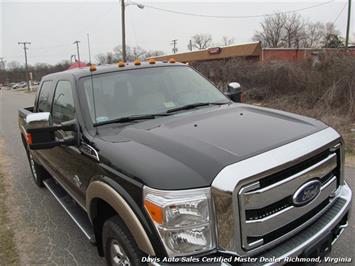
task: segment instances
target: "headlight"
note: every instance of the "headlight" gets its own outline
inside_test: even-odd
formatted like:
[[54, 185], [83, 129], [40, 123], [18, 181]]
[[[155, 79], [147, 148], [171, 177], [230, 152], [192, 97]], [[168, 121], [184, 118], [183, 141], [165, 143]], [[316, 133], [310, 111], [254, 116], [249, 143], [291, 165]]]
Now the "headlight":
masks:
[[160, 236], [169, 256], [184, 256], [204, 252], [215, 248], [215, 243], [213, 225], [213, 220], [211, 217], [212, 208], [211, 206], [210, 189], [208, 188], [174, 191], [163, 191], [144, 187], [144, 205], [154, 224]]

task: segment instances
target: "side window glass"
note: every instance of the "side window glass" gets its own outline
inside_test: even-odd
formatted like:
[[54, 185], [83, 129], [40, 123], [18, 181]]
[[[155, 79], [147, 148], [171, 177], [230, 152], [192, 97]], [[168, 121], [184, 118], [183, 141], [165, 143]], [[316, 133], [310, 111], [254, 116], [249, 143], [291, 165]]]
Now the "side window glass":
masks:
[[52, 85], [52, 81], [47, 81], [43, 82], [41, 87], [40, 94], [38, 100], [38, 109], [37, 107], [38, 112], [50, 112], [51, 108], [53, 93], [54, 90]]
[[73, 98], [71, 83], [68, 81], [59, 81], [56, 88], [53, 103], [52, 113], [53, 121], [55, 124], [59, 124], [63, 122], [69, 121], [74, 119], [75, 115], [74, 99]]

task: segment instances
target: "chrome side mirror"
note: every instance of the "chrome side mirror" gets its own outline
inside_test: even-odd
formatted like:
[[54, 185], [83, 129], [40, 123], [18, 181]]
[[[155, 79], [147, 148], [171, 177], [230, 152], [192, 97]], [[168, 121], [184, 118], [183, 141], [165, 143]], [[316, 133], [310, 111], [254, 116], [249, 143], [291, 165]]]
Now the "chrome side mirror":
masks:
[[232, 93], [233, 92], [240, 90], [241, 88], [240, 84], [237, 82], [232, 82], [228, 84], [228, 91]]
[[242, 92], [240, 84], [237, 82], [232, 82], [228, 84], [226, 92], [224, 94], [233, 101], [236, 102], [241, 102], [242, 98]]
[[47, 149], [62, 145], [69, 146], [76, 145], [77, 141], [77, 133], [72, 136], [61, 139], [56, 139], [55, 132], [59, 130], [77, 132], [76, 120], [67, 121], [59, 125], [53, 125], [51, 114], [48, 112], [41, 112], [39, 113], [35, 113], [27, 114], [25, 121], [25, 125], [26, 135], [28, 139], [27, 142], [31, 150], [32, 149]]
[[49, 112], [38, 112], [40, 113], [35, 113], [29, 114], [27, 115], [25, 120], [26, 124], [26, 129], [42, 128], [46, 128], [54, 126], [53, 125], [51, 115]]

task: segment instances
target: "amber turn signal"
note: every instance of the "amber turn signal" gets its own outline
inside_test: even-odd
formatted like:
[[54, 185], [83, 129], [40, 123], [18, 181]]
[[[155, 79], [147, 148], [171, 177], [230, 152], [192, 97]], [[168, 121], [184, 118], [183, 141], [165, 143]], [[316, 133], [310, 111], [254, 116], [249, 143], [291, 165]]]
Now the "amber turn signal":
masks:
[[134, 61], [134, 65], [141, 65], [141, 61], [137, 59]]
[[148, 60], [149, 64], [155, 64], [156, 62], [156, 60], [152, 58]]
[[174, 58], [170, 58], [169, 61], [169, 63], [175, 63], [176, 61]]
[[32, 136], [32, 134], [30, 133], [26, 133], [26, 143], [30, 145], [33, 143]]
[[163, 223], [163, 212], [162, 208], [155, 204], [150, 201], [146, 200], [145, 199], [144, 204], [145, 208], [148, 212], [150, 216], [156, 223], [161, 224]]

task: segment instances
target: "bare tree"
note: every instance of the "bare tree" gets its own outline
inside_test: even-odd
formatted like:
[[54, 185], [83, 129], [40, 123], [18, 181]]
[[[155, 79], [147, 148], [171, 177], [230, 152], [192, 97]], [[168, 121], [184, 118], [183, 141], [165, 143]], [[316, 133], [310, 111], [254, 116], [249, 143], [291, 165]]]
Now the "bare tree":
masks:
[[145, 58], [154, 57], [164, 55], [164, 52], [159, 50], [154, 50], [150, 51], [147, 51], [145, 54]]
[[303, 45], [302, 46], [306, 48], [317, 48], [321, 47], [323, 39], [325, 35], [325, 25], [319, 22], [314, 23], [310, 22], [308, 22], [305, 27], [306, 35], [307, 38], [303, 41]]
[[139, 46], [135, 46], [137, 47], [133, 47], [129, 50], [131, 50], [130, 54], [134, 57], [134, 61], [136, 59], [144, 59], [146, 52], [146, 50]]
[[340, 31], [338, 29], [337, 30], [335, 24], [333, 22], [329, 22], [325, 24], [325, 28], [326, 34], [329, 34], [340, 35]]
[[192, 37], [192, 43], [193, 47], [199, 50], [202, 50], [208, 48], [212, 42], [212, 36], [209, 34], [197, 34], [193, 36]]
[[224, 36], [222, 38], [222, 44], [223, 46], [227, 46], [232, 45], [235, 41], [236, 40], [232, 37]]
[[256, 31], [256, 32], [253, 37], [254, 42], [255, 41], [260, 41], [264, 47], [276, 48], [283, 47], [284, 45], [283, 41], [284, 31], [284, 24], [286, 23], [287, 17], [285, 14], [281, 13], [275, 13], [274, 15], [266, 17], [262, 23], [261, 24], [262, 31]]
[[277, 13], [273, 15], [266, 17], [261, 24], [262, 30], [255, 33], [253, 40], [257, 41], [261, 41], [264, 47], [279, 48], [301, 48], [340, 47], [342, 44], [342, 40], [339, 34], [339, 32], [334, 25], [334, 23], [323, 24], [319, 22], [314, 23], [307, 21], [298, 14], [293, 13], [289, 14], [283, 13]]
[[[143, 60], [149, 57], [159, 56], [164, 54], [164, 52], [156, 50], [154, 50], [148, 51], [139, 46], [134, 47], [126, 46], [126, 55], [127, 61], [131, 62], [137, 59]], [[109, 52], [105, 54], [99, 54], [96, 56], [96, 60], [98, 64], [110, 64], [118, 62], [118, 61], [122, 60], [122, 47], [121, 45], [114, 47], [113, 52]]]
[[106, 63], [109, 64], [115, 63], [117, 60], [115, 56], [115, 53], [113, 52], [107, 52], [106, 57]]
[[284, 44], [282, 45], [289, 48], [296, 48], [300, 47], [300, 44], [306, 39], [305, 24], [304, 20], [301, 16], [301, 15], [294, 13], [290, 14], [284, 14], [285, 22], [283, 26], [284, 31], [283, 32], [282, 40]]
[[96, 62], [99, 64], [105, 64], [106, 62], [106, 55], [104, 54], [100, 54], [96, 55]]
[[17, 69], [21, 68], [21, 64], [17, 61], [11, 61], [7, 64], [7, 68], [11, 70], [16, 69]]
[[[140, 47], [136, 47], [126, 46], [126, 57], [127, 61], [134, 61], [135, 59], [139, 59], [139, 57], [138, 57], [142, 52], [142, 48]], [[117, 61], [122, 60], [123, 57], [122, 52], [122, 47], [123, 46], [119, 45], [115, 47], [114, 47], [113, 51], [115, 60]]]
[[[40, 63], [33, 65], [35, 66], [29, 65], [29, 69], [31, 73], [32, 72], [34, 81], [35, 80], [40, 80], [43, 76], [48, 74], [50, 73], [62, 71], [66, 70], [70, 66], [70, 62], [68, 61], [63, 61], [55, 65], [51, 65], [44, 63]], [[26, 72], [25, 67], [18, 62], [16, 61], [10, 61], [7, 68], [8, 69], [0, 71], [0, 83], [9, 82], [17, 82], [22, 81], [24, 76]]]

